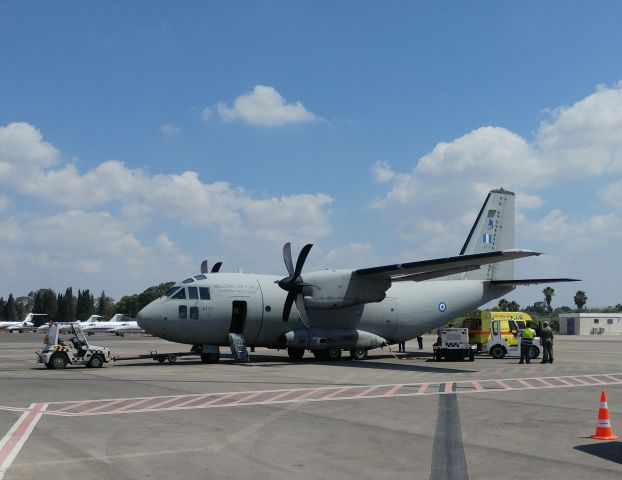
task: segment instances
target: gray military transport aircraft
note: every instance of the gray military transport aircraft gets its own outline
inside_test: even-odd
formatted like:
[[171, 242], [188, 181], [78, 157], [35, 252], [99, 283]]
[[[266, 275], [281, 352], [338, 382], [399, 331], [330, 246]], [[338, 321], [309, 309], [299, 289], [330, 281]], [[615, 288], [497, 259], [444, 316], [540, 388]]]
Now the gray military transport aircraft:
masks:
[[512, 291], [518, 285], [572, 281], [568, 278], [514, 279], [514, 259], [541, 254], [533, 251], [514, 249], [514, 193], [499, 188], [489, 193], [458, 256], [352, 270], [327, 270], [303, 273], [302, 269], [312, 244], [303, 247], [294, 266], [289, 242], [282, 249], [288, 276], [284, 278], [267, 275], [219, 272], [220, 262], [208, 273], [206, 261], [201, 265], [201, 274], [190, 277], [170, 288], [163, 296], [144, 307], [137, 315], [138, 324], [147, 332], [170, 341], [189, 344], [205, 363], [219, 361], [219, 345], [230, 345], [233, 351], [246, 355], [246, 345], [273, 348], [287, 348], [290, 359], [300, 359], [307, 349], [321, 360], [338, 360], [344, 350], [349, 350], [351, 359], [362, 360], [367, 357], [368, 350], [408, 340], [447, 323], [452, 319]]

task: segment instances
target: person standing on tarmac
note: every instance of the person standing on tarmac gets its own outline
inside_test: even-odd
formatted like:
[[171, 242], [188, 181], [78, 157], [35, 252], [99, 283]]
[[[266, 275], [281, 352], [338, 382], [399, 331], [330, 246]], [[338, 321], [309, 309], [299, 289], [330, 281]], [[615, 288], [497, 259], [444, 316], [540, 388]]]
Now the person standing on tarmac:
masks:
[[548, 321], [545, 321], [541, 333], [540, 337], [543, 349], [543, 358], [541, 363], [553, 363], [553, 332], [550, 326]]
[[526, 326], [521, 333], [521, 354], [519, 363], [521, 364], [525, 363], [530, 364], [531, 355], [530, 354], [533, 340], [536, 334], [535, 330], [529, 326]]

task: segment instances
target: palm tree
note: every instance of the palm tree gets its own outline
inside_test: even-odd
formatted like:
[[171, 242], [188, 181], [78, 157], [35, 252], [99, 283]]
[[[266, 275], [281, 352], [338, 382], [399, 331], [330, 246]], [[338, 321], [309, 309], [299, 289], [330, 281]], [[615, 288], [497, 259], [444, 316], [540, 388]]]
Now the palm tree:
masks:
[[543, 290], [543, 293], [545, 297], [545, 299], [549, 312], [552, 310], [551, 305], [552, 298], [555, 294], [555, 290], [548, 286]]
[[574, 297], [574, 301], [578, 309], [581, 309], [586, 303], [588, 298], [584, 291], [577, 291]]
[[503, 298], [498, 302], [498, 306], [501, 311], [508, 311], [508, 308], [510, 304], [510, 302], [504, 298]]
[[520, 306], [516, 301], [512, 301], [508, 303], [507, 310], [508, 311], [512, 312], [516, 312], [520, 311]]

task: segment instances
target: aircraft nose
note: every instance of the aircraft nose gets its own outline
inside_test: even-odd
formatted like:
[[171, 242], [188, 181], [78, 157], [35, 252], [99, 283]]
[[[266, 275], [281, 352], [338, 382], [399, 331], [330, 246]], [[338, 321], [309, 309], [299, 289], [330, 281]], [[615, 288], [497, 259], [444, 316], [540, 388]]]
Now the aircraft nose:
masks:
[[152, 332], [159, 318], [152, 302], [139, 311], [136, 317], [137, 322], [140, 327], [141, 328], [148, 332]]

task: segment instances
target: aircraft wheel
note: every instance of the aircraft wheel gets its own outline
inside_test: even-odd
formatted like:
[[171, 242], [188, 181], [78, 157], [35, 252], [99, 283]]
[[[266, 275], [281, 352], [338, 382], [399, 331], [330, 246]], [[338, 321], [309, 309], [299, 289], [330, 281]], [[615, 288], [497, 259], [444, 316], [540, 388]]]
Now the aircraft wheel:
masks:
[[288, 355], [291, 360], [299, 360], [303, 358], [304, 354], [304, 349], [294, 348], [290, 347], [286, 350], [288, 351]]
[[504, 348], [500, 345], [495, 345], [495, 346], [491, 348], [490, 353], [491, 356], [496, 359], [501, 359], [505, 356], [505, 352]]
[[52, 369], [62, 369], [66, 367], [68, 362], [67, 363], [67, 359], [64, 354], [59, 353], [55, 353], [51, 358], [49, 362], [51, 370]]
[[323, 360], [328, 360], [327, 350], [316, 350], [311, 352], [313, 353], [313, 354], [316, 359]]
[[350, 350], [350, 357], [355, 360], [364, 360], [367, 358], [368, 354], [368, 350], [366, 348], [358, 347], [360, 348], [355, 348]]
[[332, 361], [336, 361], [340, 359], [342, 355], [342, 351], [341, 348], [333, 347], [326, 349], [326, 358]]
[[201, 361], [204, 363], [216, 363], [219, 361], [220, 357], [220, 353], [219, 352], [217, 353], [209, 353], [201, 354]]
[[104, 359], [99, 355], [94, 355], [89, 361], [87, 365], [88, 367], [93, 368], [100, 368], [102, 367], [104, 363]]

